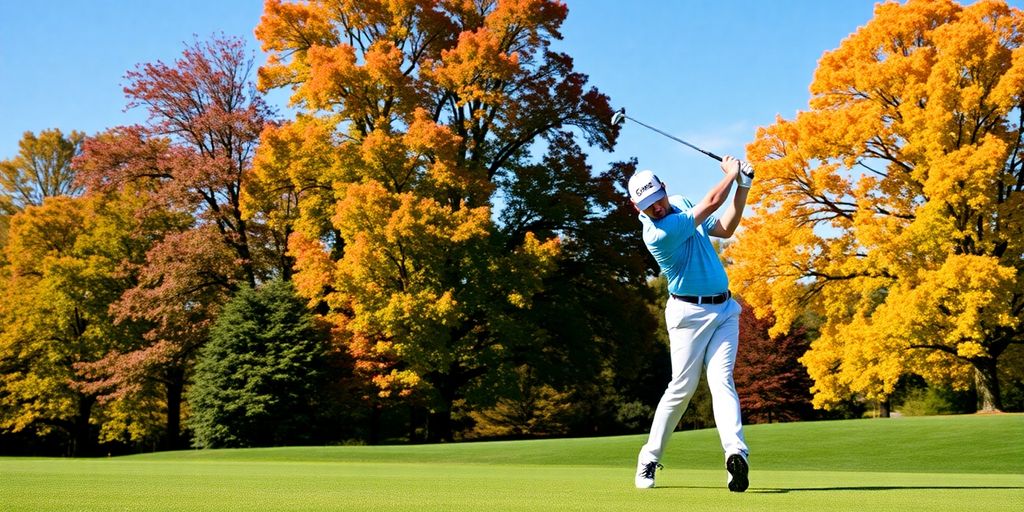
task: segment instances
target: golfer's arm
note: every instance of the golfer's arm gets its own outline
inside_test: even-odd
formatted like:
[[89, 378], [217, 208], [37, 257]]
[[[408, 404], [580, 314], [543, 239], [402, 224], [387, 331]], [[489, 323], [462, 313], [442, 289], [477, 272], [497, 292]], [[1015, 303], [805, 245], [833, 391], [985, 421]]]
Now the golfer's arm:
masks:
[[709, 191], [703, 199], [695, 205], [692, 211], [694, 218], [694, 225], [696, 226], [701, 224], [727, 200], [733, 183], [736, 177], [735, 173], [726, 173], [725, 177]]
[[724, 213], [715, 225], [709, 232], [710, 235], [722, 238], [728, 238], [732, 236], [740, 223], [750, 189], [743, 187], [737, 187], [737, 191], [732, 201]]

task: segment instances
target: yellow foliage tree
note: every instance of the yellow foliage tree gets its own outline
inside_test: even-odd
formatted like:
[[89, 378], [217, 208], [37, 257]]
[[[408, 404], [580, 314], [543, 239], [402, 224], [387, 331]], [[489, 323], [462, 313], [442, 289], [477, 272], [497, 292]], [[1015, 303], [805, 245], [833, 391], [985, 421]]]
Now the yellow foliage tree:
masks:
[[982, 1], [966, 7], [949, 0], [911, 0], [903, 4], [878, 4], [873, 19], [821, 58], [811, 88], [810, 109], [761, 130], [747, 150], [760, 175], [751, 196], [755, 209], [739, 242], [728, 249], [730, 277], [759, 315], [776, 314], [775, 332], [784, 332], [807, 309], [824, 318], [820, 336], [802, 360], [814, 380], [815, 406], [827, 408], [854, 393], [877, 400], [889, 396], [901, 375], [912, 373], [965, 388], [974, 380], [983, 411], [1000, 408], [997, 362], [1009, 345], [1024, 343], [1024, 155], [1021, 148], [1024, 123], [1024, 13], [999, 1]]
[[63, 195], [44, 198], [40, 205], [30, 205], [12, 218], [9, 243], [4, 249], [8, 264], [0, 277], [0, 429], [16, 432], [29, 428], [42, 435], [55, 430], [67, 435], [70, 455], [87, 455], [95, 444], [96, 423], [100, 425], [100, 441], [139, 437], [138, 430], [152, 427], [146, 422], [155, 406], [105, 396], [105, 388], [88, 379], [85, 367], [113, 351], [123, 351], [138, 339], [144, 330], [131, 323], [116, 324], [109, 308], [133, 282], [130, 266], [138, 264], [152, 240], [155, 224], [162, 224], [162, 214], [138, 215], [146, 206], [138, 195], [128, 192], [123, 195], [96, 194], [74, 199]]
[[[614, 134], [606, 122], [611, 113], [606, 96], [585, 88], [586, 76], [573, 72], [570, 58], [547, 48], [567, 12], [564, 3], [552, 0], [361, 0], [288, 2], [268, 0], [256, 34], [271, 55], [259, 72], [259, 88], [291, 87], [291, 103], [301, 111], [295, 119], [264, 131], [254, 162], [256, 178], [247, 188], [243, 206], [249, 216], [265, 215], [274, 228], [289, 232], [289, 252], [295, 259], [297, 289], [333, 321], [338, 341], [357, 359], [357, 371], [375, 384], [378, 397], [423, 396], [432, 410], [431, 438], [452, 439], [452, 408], [464, 395], [469, 384], [500, 365], [516, 345], [516, 311], [528, 309], [560, 250], [558, 236], [541, 239], [529, 232], [500, 237], [492, 217], [492, 199], [499, 179], [530, 158], [530, 146], [539, 138], [565, 134], [563, 126], [577, 126], [589, 141], [608, 147]], [[564, 150], [565, 141], [549, 144]]]
[[0, 249], [5, 243], [11, 216], [29, 206], [40, 205], [45, 198], [59, 195], [76, 196], [81, 192], [81, 188], [75, 181], [75, 174], [71, 167], [72, 159], [80, 153], [84, 134], [75, 130], [65, 136], [59, 129], [42, 130], [38, 135], [32, 132], [25, 132], [19, 143], [19, 152], [14, 158], [0, 161]]
[[30, 205], [12, 218], [9, 244], [4, 248], [10, 266], [5, 269], [0, 308], [0, 362], [3, 368], [0, 384], [0, 428], [16, 432], [32, 427], [42, 434], [55, 430], [62, 431], [68, 436], [70, 452], [75, 455], [87, 451], [90, 438], [88, 431], [95, 397], [74, 388], [71, 384], [75, 379], [73, 363], [98, 358], [102, 350], [102, 332], [90, 319], [94, 309], [82, 307], [83, 283], [66, 279], [78, 264], [72, 256], [76, 239], [81, 234], [85, 213], [80, 201], [65, 197], [51, 197], [36, 206]]

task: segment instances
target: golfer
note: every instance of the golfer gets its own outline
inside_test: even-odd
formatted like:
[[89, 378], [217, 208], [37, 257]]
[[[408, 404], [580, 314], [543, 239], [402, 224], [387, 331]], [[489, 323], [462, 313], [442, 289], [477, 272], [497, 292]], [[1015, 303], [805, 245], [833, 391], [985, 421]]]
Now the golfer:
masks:
[[[665, 185], [649, 170], [638, 171], [628, 181], [630, 198], [638, 212], [645, 244], [667, 278], [670, 295], [665, 314], [670, 343], [672, 377], [656, 409], [648, 440], [639, 452], [635, 484], [638, 489], [655, 487], [655, 475], [669, 440], [697, 387], [701, 371], [705, 369], [713, 403], [714, 418], [725, 455], [729, 491], [742, 492], [748, 488], [748, 449], [743, 436], [739, 401], [732, 376], [737, 354], [740, 306], [731, 296], [726, 273], [711, 243], [710, 236], [725, 238], [731, 237], [740, 222], [753, 176], [752, 167], [726, 155], [720, 164], [725, 176], [696, 205], [681, 196], [667, 196]], [[733, 181], [739, 184], [733, 200], [719, 220], [712, 215], [728, 199]]]

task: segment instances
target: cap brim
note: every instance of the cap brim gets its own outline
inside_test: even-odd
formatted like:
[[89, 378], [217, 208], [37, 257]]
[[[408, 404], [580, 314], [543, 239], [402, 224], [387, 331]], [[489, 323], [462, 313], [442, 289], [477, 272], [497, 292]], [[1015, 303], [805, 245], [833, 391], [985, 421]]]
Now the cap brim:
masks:
[[664, 188], [661, 189], [651, 194], [640, 201], [637, 205], [640, 210], [644, 210], [646, 209], [659, 200], [666, 197], [666, 192]]

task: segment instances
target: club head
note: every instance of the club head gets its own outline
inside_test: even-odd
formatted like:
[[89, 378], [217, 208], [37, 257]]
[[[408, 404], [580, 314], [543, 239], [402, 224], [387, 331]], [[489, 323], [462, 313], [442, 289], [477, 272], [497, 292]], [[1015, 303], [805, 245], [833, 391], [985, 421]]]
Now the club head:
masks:
[[613, 115], [611, 119], [611, 125], [614, 126], [621, 124], [625, 119], [625, 112], [624, 108], [619, 109], [621, 110], [616, 111]]

